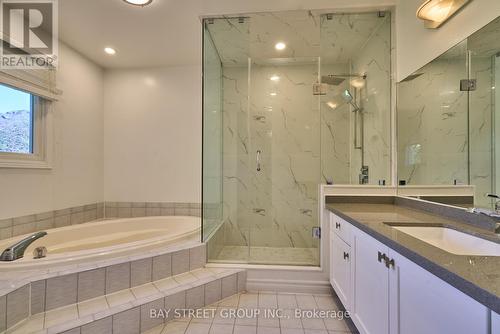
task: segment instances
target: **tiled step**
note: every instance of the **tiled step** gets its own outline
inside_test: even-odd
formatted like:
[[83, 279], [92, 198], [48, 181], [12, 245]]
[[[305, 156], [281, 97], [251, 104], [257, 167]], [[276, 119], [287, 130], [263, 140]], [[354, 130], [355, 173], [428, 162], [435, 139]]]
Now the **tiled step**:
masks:
[[[107, 333], [134, 334], [146, 331], [169, 320], [160, 318], [150, 318], [150, 309], [198, 309], [245, 290], [246, 284], [246, 272], [242, 270], [218, 268], [203, 268], [131, 288], [67, 306], [31, 316], [28, 320], [15, 327], [8, 330], [7, 334], [53, 334], [57, 333], [72, 334], [103, 334]], [[174, 317], [172, 311], [170, 318]]]
[[200, 243], [196, 240], [183, 240], [167, 246], [163, 246], [134, 254], [128, 254], [107, 259], [93, 260], [81, 263], [72, 263], [55, 266], [49, 265], [45, 268], [37, 270], [19, 271], [15, 270], [0, 272], [0, 333], [17, 326], [31, 316], [103, 296], [125, 289], [132, 288], [152, 282], [205, 267], [206, 257], [206, 245]]

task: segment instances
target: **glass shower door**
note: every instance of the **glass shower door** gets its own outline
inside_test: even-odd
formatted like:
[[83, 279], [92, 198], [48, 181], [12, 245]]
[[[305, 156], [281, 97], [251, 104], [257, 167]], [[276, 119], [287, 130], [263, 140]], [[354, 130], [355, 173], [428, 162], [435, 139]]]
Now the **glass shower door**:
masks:
[[222, 110], [222, 64], [214, 43], [207, 28], [207, 22], [204, 22], [203, 51], [203, 66], [204, 70], [203, 83], [203, 180], [202, 189], [203, 203], [202, 208], [203, 212], [202, 239], [206, 241], [222, 222]]
[[314, 237], [314, 229], [319, 226], [318, 211], [318, 186], [320, 182], [320, 134], [319, 97], [313, 95], [313, 86], [318, 80], [319, 58], [302, 58], [270, 59], [252, 59], [250, 64], [249, 83], [248, 152], [248, 188], [245, 192], [246, 200], [240, 220], [245, 221], [249, 229], [249, 262], [255, 264], [308, 265], [319, 265], [319, 239]]

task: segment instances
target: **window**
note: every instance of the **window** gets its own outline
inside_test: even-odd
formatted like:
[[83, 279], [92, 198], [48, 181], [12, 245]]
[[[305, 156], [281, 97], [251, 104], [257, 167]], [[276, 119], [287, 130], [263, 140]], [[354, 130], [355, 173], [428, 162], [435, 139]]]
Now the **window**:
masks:
[[33, 131], [34, 127], [33, 106], [33, 95], [4, 85], [0, 85], [0, 152], [24, 154], [33, 154]]
[[49, 102], [43, 98], [31, 93], [2, 84], [0, 84], [0, 167], [9, 168], [49, 168], [47, 144], [48, 127], [47, 112], [46, 107]]

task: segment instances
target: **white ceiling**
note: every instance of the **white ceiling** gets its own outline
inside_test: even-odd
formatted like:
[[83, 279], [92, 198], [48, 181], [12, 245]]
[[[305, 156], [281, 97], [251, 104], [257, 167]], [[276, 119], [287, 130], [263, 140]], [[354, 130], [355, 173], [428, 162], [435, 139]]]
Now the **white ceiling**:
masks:
[[[201, 64], [202, 27], [199, 20], [200, 15], [215, 15], [271, 11], [296, 10], [306, 8], [320, 10], [333, 7], [342, 10], [356, 11], [376, 7], [386, 7], [396, 0], [154, 0], [152, 5], [142, 8], [126, 4], [123, 0], [59, 0], [59, 27], [61, 40], [103, 67], [108, 68], [150, 67], [157, 66]], [[118, 55], [111, 57], [102, 51], [107, 45], [117, 49]]]
[[[197, 13], [200, 13], [199, 1], [163, 0], [156, 0], [149, 6], [143, 8], [129, 5], [121, 0], [60, 0], [59, 5], [59, 31], [61, 40], [103, 67], [110, 68], [135, 67], [192, 64], [199, 64], [201, 56], [201, 26]], [[102, 50], [107, 46], [111, 46], [119, 52], [114, 56], [106, 55]]]

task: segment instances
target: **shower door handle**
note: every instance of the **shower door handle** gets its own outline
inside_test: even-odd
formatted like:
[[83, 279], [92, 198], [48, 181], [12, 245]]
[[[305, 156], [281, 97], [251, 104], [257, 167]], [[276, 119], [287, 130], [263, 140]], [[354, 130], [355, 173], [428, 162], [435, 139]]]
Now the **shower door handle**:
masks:
[[260, 172], [261, 170], [261, 152], [262, 154], [261, 150], [258, 150], [256, 153], [256, 157], [257, 171]]

